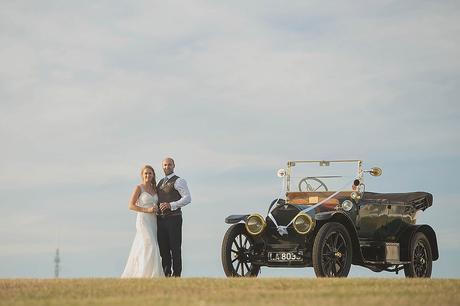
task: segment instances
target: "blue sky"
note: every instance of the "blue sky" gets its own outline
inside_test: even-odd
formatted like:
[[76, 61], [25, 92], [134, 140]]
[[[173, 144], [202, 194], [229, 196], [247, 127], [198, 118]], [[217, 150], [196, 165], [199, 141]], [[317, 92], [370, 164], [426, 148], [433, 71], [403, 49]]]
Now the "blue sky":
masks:
[[[0, 3], [0, 128], [0, 277], [52, 277], [53, 259], [57, 244], [62, 251], [62, 277], [115, 277], [121, 275], [134, 235], [135, 214], [127, 210], [127, 202], [134, 186], [139, 183], [139, 169], [145, 162], [153, 165], [161, 178], [160, 162], [165, 155], [176, 158], [177, 174], [188, 180], [194, 202], [184, 209], [184, 276], [223, 276], [220, 260], [220, 243], [227, 227], [223, 221], [229, 213], [265, 212], [281, 186], [275, 171], [291, 159], [363, 159], [366, 166], [381, 166], [385, 174], [368, 182], [368, 191], [385, 192], [429, 191], [434, 195], [434, 205], [423, 213], [419, 222], [431, 224], [437, 232], [441, 258], [434, 264], [433, 277], [460, 277], [456, 259], [460, 252], [458, 190], [460, 139], [459, 135], [460, 53], [460, 5], [455, 1], [355, 1], [351, 2], [293, 1], [100, 1], [42, 1], [35, 3], [16, 1]], [[312, 269], [285, 270], [261, 269], [264, 276], [314, 276]], [[377, 274], [353, 267], [350, 276], [394, 276], [388, 273]]]

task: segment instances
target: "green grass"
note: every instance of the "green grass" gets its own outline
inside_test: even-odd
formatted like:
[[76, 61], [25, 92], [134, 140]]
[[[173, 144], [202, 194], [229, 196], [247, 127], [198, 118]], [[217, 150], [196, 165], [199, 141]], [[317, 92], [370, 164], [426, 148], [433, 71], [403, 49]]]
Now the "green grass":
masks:
[[163, 305], [229, 305], [236, 306], [241, 305], [262, 306], [279, 305], [291, 306], [300, 305], [356, 305], [360, 306], [375, 305], [460, 305], [460, 280], [453, 279], [334, 279], [276, 278], [223, 279], [203, 278], [184, 278], [182, 279], [83, 279], [37, 280], [24, 279], [12, 280], [0, 280], [0, 305]]

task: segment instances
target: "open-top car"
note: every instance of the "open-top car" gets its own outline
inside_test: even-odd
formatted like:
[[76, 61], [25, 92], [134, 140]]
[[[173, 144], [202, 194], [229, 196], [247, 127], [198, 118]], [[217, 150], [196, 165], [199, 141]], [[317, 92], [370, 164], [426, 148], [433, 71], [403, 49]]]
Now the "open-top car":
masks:
[[378, 166], [365, 171], [361, 160], [317, 160], [315, 161], [289, 161], [286, 169], [280, 169], [277, 175], [283, 179], [282, 197], [276, 198], [269, 206], [266, 218], [257, 213], [228, 216], [224, 221], [230, 225], [223, 239], [221, 255], [224, 272], [228, 277], [257, 276], [262, 266], [275, 267], [313, 267], [316, 275], [320, 277], [347, 277], [352, 264], [366, 267], [375, 272], [385, 271], [396, 272], [404, 270], [406, 277], [431, 277], [432, 262], [439, 257], [435, 231], [428, 225], [415, 224], [417, 213], [426, 209], [432, 205], [432, 194], [425, 192], [397, 193], [377, 193], [365, 191], [364, 175], [380, 176], [383, 172]]

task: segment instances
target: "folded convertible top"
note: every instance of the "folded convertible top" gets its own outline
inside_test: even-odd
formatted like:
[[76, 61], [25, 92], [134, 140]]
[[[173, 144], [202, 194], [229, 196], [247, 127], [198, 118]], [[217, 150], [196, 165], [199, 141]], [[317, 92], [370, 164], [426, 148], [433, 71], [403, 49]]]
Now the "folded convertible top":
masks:
[[361, 201], [368, 202], [388, 202], [388, 204], [394, 203], [395, 204], [402, 204], [411, 205], [415, 208], [424, 210], [432, 205], [433, 198], [432, 194], [425, 192], [396, 193], [382, 193], [364, 192], [363, 196]]

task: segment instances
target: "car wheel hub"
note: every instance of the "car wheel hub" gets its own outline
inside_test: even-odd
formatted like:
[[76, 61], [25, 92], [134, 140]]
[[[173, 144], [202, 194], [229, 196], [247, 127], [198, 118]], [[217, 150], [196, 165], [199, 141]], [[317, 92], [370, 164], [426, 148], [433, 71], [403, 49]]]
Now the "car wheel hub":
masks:
[[241, 249], [238, 250], [237, 257], [239, 261], [247, 262], [249, 257], [247, 253], [246, 254], [246, 250], [241, 248]]

